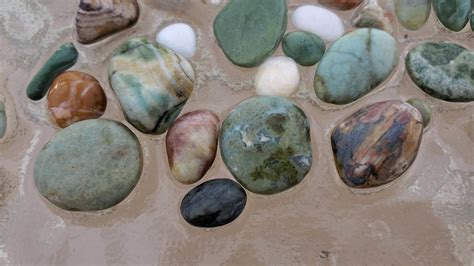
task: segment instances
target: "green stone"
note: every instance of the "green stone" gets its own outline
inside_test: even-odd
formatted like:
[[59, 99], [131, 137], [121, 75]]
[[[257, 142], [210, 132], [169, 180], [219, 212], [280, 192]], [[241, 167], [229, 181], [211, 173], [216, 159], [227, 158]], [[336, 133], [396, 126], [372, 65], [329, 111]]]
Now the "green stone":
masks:
[[453, 31], [461, 31], [465, 27], [468, 22], [472, 12], [472, 6], [471, 0], [433, 0], [433, 4], [434, 10], [440, 22], [447, 28]]
[[7, 120], [5, 106], [3, 102], [0, 102], [0, 139], [3, 138], [3, 137], [5, 134], [7, 126]]
[[319, 62], [323, 55], [326, 49], [324, 41], [318, 36], [314, 34], [307, 32], [299, 31], [297, 32], [288, 33], [284, 38], [282, 43], [283, 51], [287, 56], [295, 60], [299, 64], [303, 66], [311, 66]]
[[125, 199], [134, 188], [139, 180], [142, 168], [142, 154], [140, 144], [136, 136], [126, 127], [122, 124], [114, 121], [102, 119], [92, 119], [76, 123], [62, 130], [45, 145], [36, 159], [34, 170], [35, 182], [39, 192], [52, 203], [62, 209], [74, 211], [95, 211], [110, 208]]
[[454, 102], [469, 102], [474, 100], [474, 52], [468, 50], [456, 44], [444, 42], [438, 43], [424, 43], [419, 45], [409, 52], [406, 58], [406, 67], [409, 74], [414, 83], [429, 95], [444, 100]]
[[230, 61], [239, 66], [244, 67], [253, 67], [261, 64], [276, 50], [286, 30], [287, 24], [287, 5], [286, 0], [231, 0], [221, 11], [216, 18], [214, 22], [214, 33], [221, 48]]
[[68, 69], [72, 67], [77, 61], [78, 57], [78, 53], [76, 49], [72, 43], [66, 43], [56, 50], [55, 52], [42, 67], [34, 77], [27, 87], [27, 96], [32, 100], [40, 100], [47, 92], [50, 86], [56, 77], [63, 72]]
[[474, 31], [474, 14], [472, 14], [470, 20], [470, 22], [471, 30]]
[[243, 101], [231, 112], [222, 125], [220, 140], [220, 148], [223, 160], [236, 179], [246, 188], [254, 193], [265, 194], [274, 194], [290, 188], [301, 182], [310, 169], [312, 162], [312, 154], [309, 122], [303, 111], [286, 98], [277, 96], [260, 96]]
[[390, 34], [378, 29], [371, 29], [363, 28], [351, 32], [337, 40], [325, 54], [321, 60], [315, 74], [314, 85], [317, 96], [324, 102], [335, 104], [345, 104], [350, 103], [360, 98], [382, 83], [392, 72], [398, 61], [397, 43]]
[[396, 14], [401, 25], [408, 30], [415, 31], [419, 29], [425, 25], [429, 17], [431, 10], [431, 0], [394, 0]]
[[423, 124], [425, 128], [429, 123], [431, 120], [432, 109], [431, 108], [425, 101], [419, 99], [415, 99], [415, 98], [407, 101], [407, 102], [418, 110], [422, 116], [423, 120]]

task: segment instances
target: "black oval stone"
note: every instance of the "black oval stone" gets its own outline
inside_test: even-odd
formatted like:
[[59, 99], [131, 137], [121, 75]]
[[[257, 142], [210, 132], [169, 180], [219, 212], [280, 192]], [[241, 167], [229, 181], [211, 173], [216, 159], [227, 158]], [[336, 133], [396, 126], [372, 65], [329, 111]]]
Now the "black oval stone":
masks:
[[221, 226], [229, 223], [236, 219], [242, 212], [246, 204], [246, 191], [237, 183], [228, 179], [215, 179], [203, 183], [193, 189], [186, 195], [182, 201], [180, 210], [183, 217], [188, 223], [194, 226], [208, 228]]

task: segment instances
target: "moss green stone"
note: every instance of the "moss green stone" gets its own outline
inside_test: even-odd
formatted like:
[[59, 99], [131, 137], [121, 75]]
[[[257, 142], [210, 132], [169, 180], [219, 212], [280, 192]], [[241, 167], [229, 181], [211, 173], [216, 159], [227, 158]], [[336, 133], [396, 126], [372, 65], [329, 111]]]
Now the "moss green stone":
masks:
[[415, 31], [419, 29], [425, 25], [429, 17], [431, 10], [431, 0], [394, 0], [396, 14], [401, 25], [408, 30]]
[[407, 102], [418, 110], [422, 116], [423, 120], [423, 124], [425, 128], [429, 123], [431, 120], [432, 109], [431, 108], [425, 101], [419, 99], [415, 99], [415, 98], [407, 101]]
[[274, 194], [290, 188], [301, 182], [310, 169], [312, 162], [312, 156], [309, 121], [303, 111], [286, 98], [277, 96], [261, 96], [246, 100], [238, 105], [229, 115], [222, 125], [220, 144], [220, 149], [224, 162], [235, 177], [243, 186], [254, 193], [265, 194]]
[[95, 211], [110, 208], [125, 199], [134, 188], [139, 180], [142, 168], [142, 156], [140, 144], [136, 136], [126, 127], [120, 123], [114, 121], [102, 119], [94, 119], [78, 122], [61, 131], [46, 144], [36, 159], [34, 170], [35, 182], [39, 192], [49, 201], [62, 209], [74, 211]]
[[214, 33], [221, 48], [230, 61], [239, 66], [246, 67], [253, 67], [261, 64], [276, 50], [286, 30], [287, 24], [287, 5], [286, 0], [231, 0], [221, 11], [215, 19], [214, 24]]
[[461, 31], [467, 24], [472, 13], [472, 5], [471, 0], [433, 0], [433, 7], [436, 14], [440, 22], [447, 28], [453, 31]]
[[55, 52], [48, 60], [33, 78], [29, 84], [27, 88], [27, 96], [32, 100], [40, 100], [47, 92], [50, 86], [56, 77], [60, 74], [73, 66], [77, 61], [78, 57], [78, 53], [76, 49], [72, 43], [66, 43], [56, 50]]
[[319, 62], [323, 55], [326, 49], [324, 41], [318, 36], [314, 34], [307, 32], [299, 31], [297, 32], [288, 33], [284, 38], [282, 43], [283, 51], [287, 56], [295, 60], [299, 64], [303, 66], [311, 66]]
[[414, 83], [429, 95], [443, 100], [455, 102], [469, 102], [474, 100], [474, 52], [468, 50], [456, 44], [446, 42], [434, 43], [429, 42], [421, 44], [409, 52], [406, 58], [406, 67], [409, 74]]

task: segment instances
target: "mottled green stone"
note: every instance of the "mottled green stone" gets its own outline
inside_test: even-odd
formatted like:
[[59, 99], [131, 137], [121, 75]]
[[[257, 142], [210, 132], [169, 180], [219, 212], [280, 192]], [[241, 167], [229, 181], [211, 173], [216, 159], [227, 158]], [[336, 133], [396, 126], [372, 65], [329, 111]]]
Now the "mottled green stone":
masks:
[[431, 108], [425, 101], [419, 99], [415, 99], [415, 98], [407, 101], [407, 103], [408, 103], [417, 109], [420, 113], [423, 119], [423, 124], [425, 128], [429, 123], [431, 120], [432, 109]]
[[68, 69], [72, 67], [77, 61], [78, 57], [78, 53], [76, 49], [72, 43], [67, 43], [58, 48], [54, 53], [37, 73], [29, 84], [27, 88], [27, 96], [32, 100], [40, 100], [47, 92], [50, 86], [56, 77], [63, 72]]
[[307, 32], [299, 31], [297, 32], [288, 33], [284, 38], [282, 43], [283, 51], [287, 56], [295, 60], [299, 64], [303, 66], [311, 66], [319, 62], [323, 55], [326, 49], [324, 41], [318, 36], [314, 34]]
[[351, 32], [337, 40], [325, 54], [321, 60], [315, 74], [314, 85], [317, 96], [324, 102], [335, 104], [345, 104], [350, 103], [360, 98], [382, 83], [392, 72], [398, 61], [397, 43], [390, 34], [378, 29], [373, 29], [363, 28]]
[[415, 31], [419, 29], [425, 25], [429, 17], [431, 10], [431, 0], [394, 0], [396, 14], [401, 25], [408, 30]]
[[310, 169], [312, 162], [312, 154], [309, 122], [303, 111], [286, 98], [277, 96], [260, 96], [243, 101], [231, 112], [222, 125], [220, 141], [220, 149], [224, 162], [235, 177], [243, 186], [254, 193], [265, 194], [274, 194], [290, 188], [301, 182]]
[[456, 44], [444, 42], [438, 43], [424, 43], [416, 47], [407, 54], [406, 61], [406, 67], [408, 72], [415, 84], [428, 94], [432, 96], [443, 100], [455, 102], [469, 102], [474, 100], [474, 52], [468, 50]]
[[286, 0], [231, 0], [221, 11], [216, 18], [214, 22], [214, 33], [221, 48], [230, 61], [239, 66], [246, 67], [253, 67], [259, 65], [272, 54], [277, 48], [286, 30], [287, 24], [287, 5]]
[[469, 20], [469, 18], [472, 13], [472, 5], [471, 0], [433, 0], [433, 7], [436, 14], [440, 22], [447, 28], [453, 31], [460, 31], [465, 27]]
[[7, 126], [7, 120], [5, 106], [3, 102], [0, 102], [0, 138], [4, 138], [3, 137], [5, 134]]
[[134, 188], [139, 180], [142, 168], [142, 154], [138, 139], [129, 129], [120, 123], [114, 121], [102, 119], [92, 119], [76, 123], [62, 130], [45, 145], [36, 159], [34, 170], [35, 182], [39, 192], [53, 204], [65, 210], [78, 211], [95, 211], [110, 208], [125, 199]]

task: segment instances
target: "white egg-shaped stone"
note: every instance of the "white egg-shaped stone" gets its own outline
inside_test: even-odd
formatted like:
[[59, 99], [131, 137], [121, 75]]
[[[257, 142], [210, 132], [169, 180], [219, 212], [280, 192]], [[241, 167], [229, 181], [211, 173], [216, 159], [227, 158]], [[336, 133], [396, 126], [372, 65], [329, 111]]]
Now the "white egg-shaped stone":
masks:
[[340, 37], [345, 33], [345, 29], [342, 21], [337, 14], [326, 9], [319, 7], [311, 5], [305, 5], [296, 9], [293, 13], [292, 18], [292, 22], [296, 28], [300, 30], [310, 32], [314, 34], [318, 35], [326, 41], [330, 42], [334, 41]]
[[283, 56], [268, 58], [258, 69], [255, 79], [255, 84], [257, 95], [278, 96], [289, 96], [297, 92], [300, 81], [300, 76], [297, 64], [293, 59]]
[[156, 41], [160, 44], [170, 49], [188, 59], [194, 56], [196, 52], [196, 34], [192, 27], [184, 23], [176, 23], [165, 27], [158, 33], [156, 37]]

